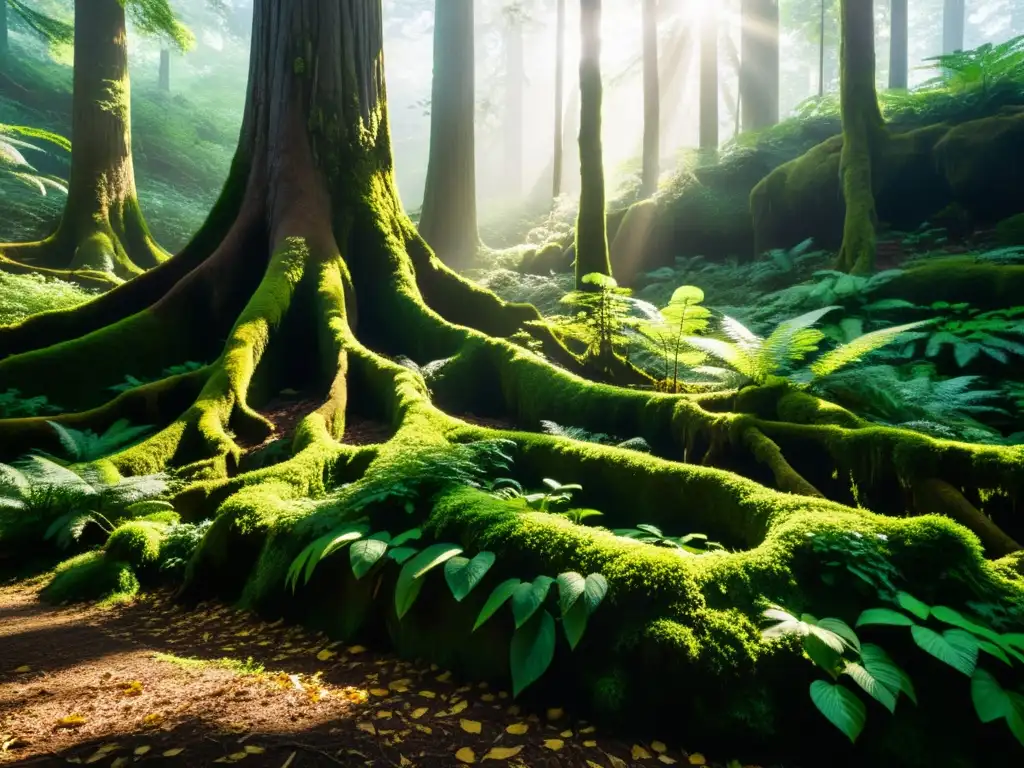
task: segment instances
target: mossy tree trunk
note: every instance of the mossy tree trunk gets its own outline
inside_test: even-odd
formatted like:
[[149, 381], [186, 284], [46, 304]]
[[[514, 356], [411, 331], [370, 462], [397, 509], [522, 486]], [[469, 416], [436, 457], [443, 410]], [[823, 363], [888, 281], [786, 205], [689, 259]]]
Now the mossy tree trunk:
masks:
[[601, 28], [602, 0], [581, 0], [581, 52], [579, 69], [580, 95], [579, 151], [581, 185], [575, 244], [576, 256], [575, 273], [577, 289], [586, 289], [583, 278], [590, 273], [611, 274], [605, 205], [605, 185], [602, 142], [602, 121]]
[[966, 6], [965, 0], [944, 0], [942, 27], [942, 54], [948, 54], [962, 50], [964, 46]]
[[843, 132], [843, 146], [840, 164], [842, 188], [846, 208], [842, 243], [837, 268], [855, 274], [868, 274], [874, 269], [876, 212], [872, 180], [872, 158], [878, 144], [885, 139], [885, 128], [878, 102], [875, 83], [875, 66], [873, 0], [841, 0], [842, 25], [841, 60], [841, 112]]
[[819, 33], [818, 44], [819, 52], [818, 75], [818, 94], [819, 98], [824, 97], [825, 87], [825, 41], [826, 19], [826, 0], [820, 0], [819, 23]]
[[564, 118], [565, 40], [567, 23], [566, 18], [566, 0], [557, 0], [556, 19], [555, 87], [554, 110], [554, 129], [552, 181], [552, 197], [556, 198], [562, 193], [563, 161], [564, 144], [563, 140]]
[[161, 91], [170, 92], [171, 88], [171, 67], [170, 50], [166, 47], [161, 47], [160, 53], [158, 87]]
[[109, 273], [126, 280], [164, 261], [168, 255], [155, 244], [144, 221], [137, 196], [131, 148], [130, 85], [128, 69], [125, 10], [120, 0], [77, 0], [75, 4], [75, 42], [72, 118], [72, 154], [68, 196], [60, 224], [54, 234], [42, 242], [0, 246], [0, 268], [18, 271], [69, 271], [102, 279]]
[[520, 0], [516, 0], [505, 8], [504, 50], [505, 56], [505, 103], [503, 127], [504, 131], [504, 176], [503, 185], [507, 188], [512, 199], [518, 200], [522, 193], [523, 183], [523, 138], [525, 71], [523, 30], [524, 11]]
[[889, 89], [906, 89], [908, 85], [908, 47], [909, 25], [908, 0], [891, 0], [890, 19]]
[[719, 43], [718, 9], [716, 4], [705, 4], [702, 14], [701, 46], [700, 90], [699, 146], [702, 150], [711, 151], [717, 150], [719, 145]]
[[778, 0], [743, 0], [741, 5], [740, 100], [742, 115], [742, 130], [755, 131], [777, 124], [779, 116], [780, 72], [779, 49], [779, 11]]
[[419, 230], [423, 237], [445, 263], [457, 267], [464, 267], [472, 263], [478, 248], [475, 159], [475, 103], [474, 8], [472, 0], [439, 0], [435, 3], [434, 66], [431, 101], [431, 127], [428, 166]]
[[657, 190], [660, 167], [660, 97], [659, 74], [658, 33], [658, 0], [642, 0], [643, 56], [644, 130], [643, 136], [642, 171], [640, 196], [645, 198], [654, 194]]
[[[189, 595], [215, 595], [293, 619], [335, 615], [350, 608], [327, 563], [294, 595], [283, 588], [288, 564], [310, 541], [345, 521], [349, 511], [329, 489], [378, 490], [400, 465], [461, 444], [502, 438], [514, 444], [516, 476], [531, 486], [550, 476], [583, 483], [582, 503], [603, 509], [611, 526], [650, 523], [674, 531], [701, 530], [734, 550], [708, 558], [683, 558], [549, 515], [532, 513], [473, 489], [450, 487], [416, 500], [412, 510], [363, 509], [376, 531], [393, 524], [421, 526], [426, 539], [496, 553], [494, 576], [526, 578], [569, 571], [605, 574], [611, 597], [579, 654], [565, 655], [566, 678], [593, 701], [614, 677], [623, 712], [714, 730], [725, 739], [750, 731], [749, 691], [758, 693], [754, 713], [788, 716], [792, 691], [775, 685], [782, 661], [802, 670], [805, 662], [791, 644], [761, 644], [758, 625], [764, 602], [786, 596], [801, 606], [822, 589], [809, 536], [852, 530], [889, 539], [894, 567], [905, 568], [908, 592], [949, 603], [976, 583], [995, 601], [1023, 593], [983, 559], [977, 541], [962, 528], [932, 515], [907, 519], [907, 513], [944, 512], [977, 528], [995, 548], [1016, 546], [978, 524], [978, 516], [1001, 510], [1009, 521], [1024, 476], [1020, 448], [966, 445], [864, 423], [851, 414], [782, 384], [709, 394], [669, 395], [590, 382], [573, 373], [584, 370], [549, 333], [528, 323], [540, 317], [531, 307], [509, 305], [462, 279], [437, 260], [403, 212], [396, 189], [387, 117], [381, 0], [257, 0], [254, 10], [249, 92], [236, 156], [223, 194], [193, 242], [168, 262], [84, 305], [0, 329], [0, 383], [65, 407], [57, 422], [101, 431], [121, 417], [161, 428], [153, 436], [104, 460], [105, 467], [136, 475], [173, 467], [195, 482], [174, 500], [186, 519], [215, 518], [188, 570]], [[460, 653], [494, 649], [485, 674], [506, 675], [507, 631], [495, 627], [493, 644], [468, 636], [472, 621], [453, 617], [450, 601], [397, 620], [381, 618], [397, 647], [410, 656], [417, 641], [436, 662], [466, 667]], [[311, 402], [279, 464], [244, 472], [239, 458], [276, 428], [257, 408], [287, 387], [303, 391]], [[609, 434], [645, 437], [657, 456], [532, 432], [478, 427], [451, 414], [496, 415], [529, 431], [548, 418]], [[52, 431], [42, 419], [0, 419], [0, 461], [31, 447], [54, 450]], [[347, 443], [346, 423], [353, 414], [386, 422], [394, 436], [370, 446]], [[391, 359], [399, 354], [421, 363], [451, 358], [430, 390], [421, 375]], [[699, 683], [702, 698], [663, 708], [654, 691]], [[533, 330], [556, 366], [507, 340], [524, 326]], [[589, 41], [585, 85], [600, 92], [599, 46]], [[599, 30], [600, 0], [584, 0], [584, 37]], [[160, 379], [163, 368], [187, 360], [211, 361], [201, 370]], [[108, 399], [126, 374], [159, 379]], [[592, 126], [594, 102], [585, 90], [585, 124]]]

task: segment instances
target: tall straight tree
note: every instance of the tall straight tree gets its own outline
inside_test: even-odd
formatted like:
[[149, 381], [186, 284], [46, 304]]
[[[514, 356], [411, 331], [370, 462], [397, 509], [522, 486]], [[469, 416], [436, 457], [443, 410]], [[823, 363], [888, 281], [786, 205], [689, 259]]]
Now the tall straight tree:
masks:
[[9, 52], [9, 31], [12, 23], [22, 29], [30, 32], [48, 44], [55, 45], [72, 43], [74, 34], [72, 25], [54, 17], [49, 16], [30, 6], [22, 0], [0, 0], [0, 72], [6, 71]]
[[885, 127], [879, 106], [875, 83], [875, 64], [873, 0], [841, 0], [841, 109], [843, 140], [840, 164], [841, 184], [846, 208], [842, 243], [838, 261], [839, 269], [855, 274], [868, 274], [874, 269], [876, 212], [872, 181], [872, 158], [878, 145], [885, 139]]
[[642, 164], [642, 174], [640, 194], [643, 198], [649, 197], [656, 192], [660, 170], [660, 101], [658, 35], [658, 0], [642, 0], [644, 126]]
[[758, 130], [777, 124], [779, 117], [780, 75], [779, 45], [780, 25], [778, 0], [741, 0], [740, 98], [743, 130]]
[[719, 143], [719, 93], [718, 10], [715, 3], [705, 3], [702, 10], [700, 88], [699, 143], [701, 150], [717, 150]]
[[523, 184], [523, 136], [525, 80], [524, 33], [525, 11], [522, 0], [513, 0], [504, 8], [505, 102], [503, 126], [504, 132], [504, 183], [511, 196], [517, 198], [521, 195]]
[[581, 50], [579, 70], [580, 90], [580, 113], [579, 146], [581, 188], [575, 241], [576, 261], [575, 268], [576, 288], [581, 291], [590, 287], [582, 281], [585, 276], [592, 273], [611, 275], [611, 269], [607, 233], [605, 190], [601, 128], [602, 93], [601, 56], [601, 32], [602, 0], [581, 0]]
[[163, 91], [168, 93], [171, 89], [171, 53], [170, 48], [166, 46], [162, 46], [160, 51], [158, 88]]
[[435, 4], [434, 65], [431, 100], [431, 129], [427, 176], [419, 228], [423, 237], [446, 264], [465, 267], [475, 257], [478, 243], [475, 162], [475, 105], [474, 0], [437, 0]]
[[820, 0], [819, 33], [818, 93], [819, 98], [824, 97], [825, 87], [825, 41], [826, 19], [826, 0]]
[[890, 17], [891, 30], [890, 39], [889, 89], [906, 89], [908, 85], [908, 71], [909, 63], [908, 49], [909, 27], [908, 0], [891, 0]]
[[566, 16], [566, 0], [557, 0], [556, 23], [556, 43], [554, 127], [553, 164], [553, 178], [552, 197], [556, 198], [562, 193], [562, 181], [564, 160], [563, 155], [564, 106], [565, 54]]
[[942, 54], [949, 54], [963, 49], [965, 36], [965, 26], [966, 4], [965, 0], [944, 0], [942, 31], [943, 29]]
[[190, 43], [190, 34], [176, 22], [166, 0], [75, 0], [72, 124], [72, 155], [68, 195], [63, 214], [55, 234], [40, 242], [0, 246], [0, 267], [14, 271], [39, 270], [71, 270], [86, 279], [100, 279], [109, 274], [126, 280], [165, 260], [168, 255], [152, 240], [137, 199], [131, 145], [130, 92], [127, 51], [126, 8], [143, 33], [164, 32], [184, 48]]

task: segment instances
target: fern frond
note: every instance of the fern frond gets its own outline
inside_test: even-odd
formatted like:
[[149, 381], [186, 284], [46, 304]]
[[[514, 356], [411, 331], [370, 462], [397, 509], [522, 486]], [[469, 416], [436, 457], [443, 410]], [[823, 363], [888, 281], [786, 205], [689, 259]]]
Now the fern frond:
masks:
[[685, 343], [716, 358], [732, 368], [737, 372], [749, 379], [757, 378], [757, 369], [754, 359], [750, 353], [738, 345], [723, 340], [706, 337], [694, 336], [683, 339]]
[[815, 378], [825, 377], [879, 349], [894, 342], [899, 335], [931, 323], [932, 321], [926, 320], [878, 330], [865, 334], [818, 357], [809, 367], [811, 372]]

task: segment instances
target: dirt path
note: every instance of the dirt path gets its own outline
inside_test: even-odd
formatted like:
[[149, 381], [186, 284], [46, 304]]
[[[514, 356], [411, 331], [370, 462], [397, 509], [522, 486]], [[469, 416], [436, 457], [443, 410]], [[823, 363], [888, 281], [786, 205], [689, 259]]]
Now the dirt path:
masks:
[[456, 766], [479, 763], [516, 768], [706, 765], [703, 755], [681, 752], [677, 745], [625, 743], [610, 739], [556, 709], [537, 715], [521, 712], [506, 693], [460, 684], [438, 668], [423, 668], [355, 646], [333, 643], [298, 628], [264, 623], [257, 618], [213, 603], [185, 613], [160, 592], [121, 606], [56, 608], [40, 605], [32, 588], [0, 587], [0, 763], [28, 765], [85, 764], [116, 767], [140, 764], [196, 766], [241, 762], [251, 767], [300, 768], [307, 766]]

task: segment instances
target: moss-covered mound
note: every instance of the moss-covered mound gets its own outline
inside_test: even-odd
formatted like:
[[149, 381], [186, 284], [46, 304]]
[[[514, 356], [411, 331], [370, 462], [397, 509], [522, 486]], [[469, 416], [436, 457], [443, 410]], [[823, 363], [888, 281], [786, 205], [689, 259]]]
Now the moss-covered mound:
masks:
[[44, 588], [41, 595], [46, 601], [56, 604], [128, 597], [138, 592], [140, 584], [130, 564], [106, 556], [103, 552], [93, 551], [75, 557], [64, 562], [57, 567], [51, 580]]

